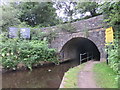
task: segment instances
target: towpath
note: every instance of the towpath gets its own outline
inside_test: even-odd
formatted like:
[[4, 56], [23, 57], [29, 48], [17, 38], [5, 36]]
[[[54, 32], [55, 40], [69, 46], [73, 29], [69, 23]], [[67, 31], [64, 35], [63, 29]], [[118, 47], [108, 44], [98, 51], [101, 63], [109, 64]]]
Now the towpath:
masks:
[[97, 87], [96, 83], [94, 79], [93, 67], [95, 63], [100, 63], [97, 61], [88, 61], [85, 65], [83, 69], [79, 72], [79, 74], [78, 78], [79, 76], [78, 80], [78, 84], [79, 88], [100, 88], [98, 87]]

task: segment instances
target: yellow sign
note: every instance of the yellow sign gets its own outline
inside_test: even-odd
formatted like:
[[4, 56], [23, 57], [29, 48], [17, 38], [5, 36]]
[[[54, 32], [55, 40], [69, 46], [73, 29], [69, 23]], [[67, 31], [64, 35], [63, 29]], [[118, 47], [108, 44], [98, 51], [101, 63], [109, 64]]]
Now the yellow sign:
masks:
[[105, 42], [108, 43], [112, 43], [114, 38], [113, 35], [113, 28], [111, 27], [109, 28], [107, 28], [105, 32]]

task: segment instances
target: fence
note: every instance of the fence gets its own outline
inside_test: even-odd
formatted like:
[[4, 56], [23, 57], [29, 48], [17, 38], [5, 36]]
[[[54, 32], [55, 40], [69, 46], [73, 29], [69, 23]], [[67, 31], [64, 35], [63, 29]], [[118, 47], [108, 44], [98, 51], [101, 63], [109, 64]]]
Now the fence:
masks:
[[[87, 53], [89, 52], [81, 54], [80, 55], [80, 63], [81, 65], [82, 61], [86, 61], [87, 59], [87, 61], [91, 59], [93, 59], [93, 53], [89, 53], [91, 52]], [[85, 58], [83, 58], [84, 55]]]

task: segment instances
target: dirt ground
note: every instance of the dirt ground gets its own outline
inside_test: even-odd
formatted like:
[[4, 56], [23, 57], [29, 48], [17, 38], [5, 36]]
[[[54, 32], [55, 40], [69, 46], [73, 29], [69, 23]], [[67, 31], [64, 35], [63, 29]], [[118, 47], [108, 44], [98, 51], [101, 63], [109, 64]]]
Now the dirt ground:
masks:
[[93, 67], [95, 63], [100, 63], [97, 61], [88, 61], [84, 67], [79, 73], [78, 80], [78, 84], [79, 88], [100, 88], [96, 86], [96, 82], [94, 80]]

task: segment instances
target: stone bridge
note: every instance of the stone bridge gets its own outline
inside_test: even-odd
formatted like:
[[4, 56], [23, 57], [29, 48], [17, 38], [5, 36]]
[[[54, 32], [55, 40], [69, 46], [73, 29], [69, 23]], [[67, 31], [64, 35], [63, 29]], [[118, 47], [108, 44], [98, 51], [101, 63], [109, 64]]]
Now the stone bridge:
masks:
[[[72, 23], [72, 26], [75, 27], [75, 32], [73, 33], [62, 31], [58, 32], [57, 37], [53, 40], [52, 41], [50, 46], [53, 48], [56, 48], [59, 53], [60, 56], [62, 60], [75, 59], [79, 59], [80, 52], [81, 53], [87, 53], [85, 52], [91, 53], [93, 54], [93, 58], [96, 60], [101, 60], [99, 59], [105, 58], [105, 53], [104, 49], [105, 43], [105, 30], [106, 25], [103, 21], [103, 16], [101, 15], [99, 16], [97, 16], [89, 19], [77, 21], [77, 22]], [[53, 28], [55, 28], [54, 26]]]
[[[99, 60], [103, 58], [105, 58], [105, 39], [105, 30], [107, 26], [106, 23], [104, 23], [102, 14], [98, 16], [87, 19], [78, 21], [71, 23], [65, 24], [61, 24], [56, 26], [43, 28], [39, 29], [42, 31], [40, 32], [45, 32], [45, 33], [51, 37], [54, 36], [54, 35], [51, 34], [51, 31], [53, 34], [55, 33], [55, 37], [52, 40], [49, 45], [51, 48], [55, 48], [58, 52], [59, 57], [61, 58], [59, 59], [64, 61], [70, 59], [74, 59], [79, 60], [80, 58], [80, 54], [87, 53], [89, 53], [89, 55], [92, 55], [94, 60]], [[29, 28], [21, 28], [21, 33], [22, 37], [30, 38], [30, 30]], [[12, 35], [12, 37], [15, 36], [17, 36], [14, 31], [18, 32], [17, 28], [10, 28], [9, 37]], [[37, 30], [40, 28], [36, 29]], [[72, 29], [72, 33], [71, 31]], [[49, 31], [49, 35], [48, 33]], [[27, 35], [28, 33], [29, 35]]]

